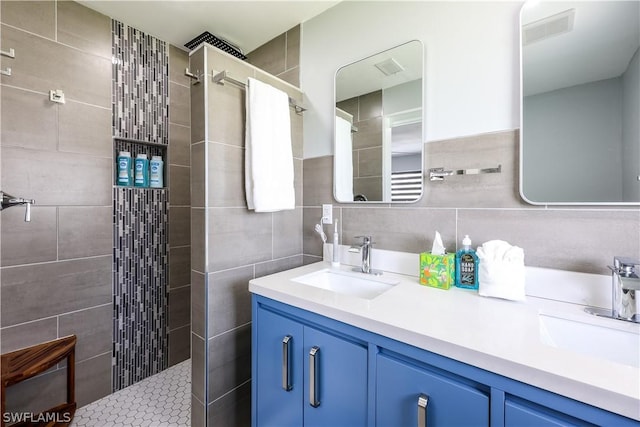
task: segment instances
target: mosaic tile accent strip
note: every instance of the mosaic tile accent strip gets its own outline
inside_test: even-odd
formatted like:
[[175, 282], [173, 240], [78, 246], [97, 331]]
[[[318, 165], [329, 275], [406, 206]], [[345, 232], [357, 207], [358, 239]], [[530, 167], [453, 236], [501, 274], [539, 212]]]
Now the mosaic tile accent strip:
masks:
[[168, 45], [164, 42], [116, 20], [112, 20], [112, 67], [113, 79], [112, 102], [113, 136], [163, 144], [168, 144], [169, 102], [169, 66]]
[[167, 368], [168, 364], [168, 197], [168, 189], [145, 189], [115, 186], [114, 191], [113, 219], [114, 223], [114, 254], [113, 303], [114, 309], [112, 374], [114, 391], [122, 389]]

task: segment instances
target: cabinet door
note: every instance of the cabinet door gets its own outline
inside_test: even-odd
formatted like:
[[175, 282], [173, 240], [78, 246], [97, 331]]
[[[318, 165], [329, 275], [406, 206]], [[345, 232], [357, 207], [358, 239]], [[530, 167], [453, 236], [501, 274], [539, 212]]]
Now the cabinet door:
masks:
[[257, 419], [255, 425], [262, 427], [299, 427], [303, 425], [303, 376], [302, 358], [303, 350], [303, 326], [299, 323], [266, 310], [260, 309], [258, 313], [258, 319], [254, 319], [257, 329], [257, 348], [253, 350], [256, 354], [257, 360], [256, 384], [257, 390], [256, 415]]
[[377, 360], [376, 427], [454, 426], [489, 426], [489, 396], [468, 385], [383, 355], [378, 355]]
[[[363, 346], [314, 329], [306, 326], [304, 342], [305, 365], [304, 410], [304, 427], [316, 427], [352, 427], [365, 426], [367, 419], [367, 348]], [[313, 356], [309, 353], [315, 350]]]
[[505, 403], [505, 427], [559, 427], [582, 426], [592, 426], [594, 425], [562, 414], [554, 415], [514, 402], [507, 400]]

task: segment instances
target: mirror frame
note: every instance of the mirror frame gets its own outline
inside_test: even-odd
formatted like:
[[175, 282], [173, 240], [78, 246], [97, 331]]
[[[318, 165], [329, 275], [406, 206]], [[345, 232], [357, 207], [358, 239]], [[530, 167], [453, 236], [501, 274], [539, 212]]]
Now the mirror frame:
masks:
[[523, 25], [523, 14], [530, 6], [530, 1], [525, 1], [520, 9], [518, 21], [519, 61], [519, 81], [520, 85], [519, 92], [519, 105], [520, 109], [519, 114], [520, 125], [519, 132], [519, 181], [518, 185], [520, 198], [528, 204], [539, 206], [636, 206], [640, 206], [640, 201], [627, 202], [623, 201], [617, 202], [597, 201], [583, 201], [561, 202], [554, 201], [550, 202], [538, 201], [532, 201], [524, 194], [524, 97], [524, 78], [523, 59], [524, 55], [523, 48], [523, 33], [522, 29]]
[[[407, 41], [381, 50], [343, 65], [336, 69], [333, 80], [333, 94], [332, 111], [333, 131], [332, 135], [333, 141], [332, 145], [333, 151], [333, 198], [337, 203], [344, 204], [411, 204], [419, 202], [423, 197], [425, 193], [425, 156], [426, 114], [425, 91], [426, 84], [425, 73], [425, 45], [420, 39], [412, 39]], [[396, 48], [401, 47], [414, 42], [418, 42], [420, 47], [422, 72], [421, 85], [421, 118], [422, 122], [421, 131], [421, 182], [420, 195], [413, 200], [407, 201], [390, 201], [378, 200], [356, 201], [341, 201], [336, 198], [336, 142], [336, 115], [335, 111], [337, 107], [337, 77], [340, 70], [344, 68]]]

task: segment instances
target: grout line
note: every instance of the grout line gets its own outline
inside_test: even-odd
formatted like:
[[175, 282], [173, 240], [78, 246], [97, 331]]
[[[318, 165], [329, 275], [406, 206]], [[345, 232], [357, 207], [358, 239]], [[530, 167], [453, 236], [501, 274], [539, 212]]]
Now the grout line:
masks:
[[210, 405], [216, 402], [221, 399], [225, 398], [228, 395], [234, 392], [248, 383], [252, 382], [250, 378], [239, 385], [235, 387], [213, 401], [208, 404]]
[[242, 328], [252, 324], [252, 320], [241, 325], [237, 326], [233, 328], [220, 333], [209, 338], [207, 339], [210, 340], [211, 340], [222, 336], [236, 331]]
[[13, 265], [0, 267], [3, 269], [8, 269], [24, 267], [31, 267], [39, 265], [43, 265], [60, 263], [74, 261], [82, 260], [95, 259], [106, 257], [112, 257], [112, 253], [108, 253], [110, 254], [97, 255], [86, 257], [66, 259], [49, 261], [38, 262], [23, 264]]

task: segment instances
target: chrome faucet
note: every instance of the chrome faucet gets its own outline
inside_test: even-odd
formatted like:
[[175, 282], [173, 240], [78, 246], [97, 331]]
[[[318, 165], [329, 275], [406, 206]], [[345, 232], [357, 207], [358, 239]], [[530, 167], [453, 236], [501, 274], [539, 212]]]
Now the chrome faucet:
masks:
[[372, 248], [373, 244], [371, 236], [356, 236], [357, 239], [362, 239], [362, 243], [358, 245], [354, 245], [349, 248], [349, 252], [355, 253], [360, 252], [362, 256], [361, 268], [355, 268], [352, 270], [368, 274], [380, 275], [382, 272], [375, 270], [371, 269], [371, 256]]
[[640, 266], [640, 260], [616, 256], [614, 259], [613, 266], [609, 266], [612, 272], [612, 317], [620, 319], [632, 321], [640, 323], [640, 315], [638, 312], [638, 299], [635, 297], [640, 296], [640, 278], [636, 270], [636, 266]]
[[0, 191], [0, 211], [8, 208], [14, 206], [21, 205], [25, 205], [25, 217], [24, 222], [31, 222], [31, 205], [35, 203], [35, 200], [29, 199], [19, 198]]

